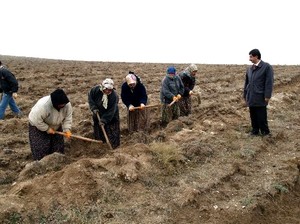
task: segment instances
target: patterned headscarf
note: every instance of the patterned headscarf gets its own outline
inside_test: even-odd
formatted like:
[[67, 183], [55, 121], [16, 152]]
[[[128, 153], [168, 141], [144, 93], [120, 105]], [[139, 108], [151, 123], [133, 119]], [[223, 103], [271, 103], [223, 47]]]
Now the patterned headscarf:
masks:
[[198, 69], [196, 65], [194, 64], [190, 64], [186, 69], [190, 74], [195, 71], [198, 71]]
[[125, 78], [126, 81], [128, 85], [132, 84], [136, 84], [137, 80], [136, 81], [136, 76], [133, 74], [128, 74]]

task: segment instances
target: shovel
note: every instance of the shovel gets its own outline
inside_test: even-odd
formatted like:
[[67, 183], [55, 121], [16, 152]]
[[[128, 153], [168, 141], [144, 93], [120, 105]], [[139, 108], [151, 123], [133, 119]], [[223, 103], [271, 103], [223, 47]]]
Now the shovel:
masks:
[[[99, 143], [103, 143], [102, 142], [97, 140], [84, 137], [75, 135], [72, 134], [71, 137], [79, 139], [86, 141]], [[66, 136], [64, 132], [55, 131], [55, 134], [57, 134], [61, 135]]]
[[101, 125], [100, 122], [100, 117], [98, 111], [97, 114], [96, 113], [99, 123], [99, 125], [101, 128], [106, 140], [106, 143], [110, 146], [108, 147], [112, 150], [113, 149], [108, 138], [107, 134], [105, 130], [104, 125]]

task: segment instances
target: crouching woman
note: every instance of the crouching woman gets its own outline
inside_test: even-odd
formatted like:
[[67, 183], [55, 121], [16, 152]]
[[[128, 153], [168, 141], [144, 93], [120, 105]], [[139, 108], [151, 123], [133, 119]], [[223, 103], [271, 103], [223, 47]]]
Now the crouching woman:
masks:
[[71, 134], [72, 118], [72, 107], [66, 94], [62, 89], [57, 89], [49, 95], [45, 96], [38, 100], [31, 110], [29, 114], [29, 141], [32, 154], [34, 160], [39, 160], [46, 156], [55, 152], [64, 153], [64, 136], [55, 134], [56, 131], [62, 131], [65, 133], [65, 137], [70, 138]]

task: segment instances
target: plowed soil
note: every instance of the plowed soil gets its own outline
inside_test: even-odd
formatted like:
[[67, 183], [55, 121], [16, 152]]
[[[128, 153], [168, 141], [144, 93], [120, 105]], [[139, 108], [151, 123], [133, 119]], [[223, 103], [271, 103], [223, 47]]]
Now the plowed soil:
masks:
[[[38, 99], [49, 94], [59, 86], [65, 90], [74, 108], [72, 134], [93, 139], [92, 119], [87, 102], [87, 94], [91, 87], [100, 83], [108, 77], [113, 79], [118, 93], [128, 71], [135, 71], [141, 78], [147, 89], [151, 105], [159, 105], [159, 94], [161, 81], [169, 64], [96, 62], [55, 60], [20, 57], [1, 56], [0, 59], [18, 78], [20, 86], [17, 103], [26, 115], [21, 118], [14, 117], [11, 111], [7, 108], [5, 120], [0, 122], [0, 223], [112, 223], [116, 224], [141, 223], [149, 224], [170, 223], [246, 223], [276, 224], [289, 223], [300, 223], [300, 112], [300, 66], [274, 65], [275, 79], [273, 96], [268, 107], [268, 118], [272, 137], [249, 137], [250, 123], [248, 108], [244, 107], [242, 96], [245, 72], [247, 65], [214, 65], [198, 64], [197, 84], [193, 101], [193, 111], [191, 115], [174, 120], [165, 128], [160, 127], [160, 106], [146, 109], [151, 111], [151, 132], [128, 134], [126, 121], [127, 112], [120, 99], [119, 105], [121, 120], [121, 146], [115, 150], [110, 150], [106, 144], [86, 141], [73, 137], [65, 142], [66, 150], [64, 155], [55, 153], [44, 158], [40, 161], [33, 161], [28, 141], [28, 113]], [[177, 71], [183, 70], [188, 64], [175, 64]]]

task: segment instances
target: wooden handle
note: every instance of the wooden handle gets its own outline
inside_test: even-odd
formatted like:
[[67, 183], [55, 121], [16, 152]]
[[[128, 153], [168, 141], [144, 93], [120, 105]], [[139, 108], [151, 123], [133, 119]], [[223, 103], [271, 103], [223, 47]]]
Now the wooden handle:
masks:
[[[145, 105], [144, 108], [158, 107], [162, 105], [158, 104], [156, 105]], [[133, 110], [140, 109], [142, 109], [142, 107], [140, 106], [138, 107], [133, 107]]]
[[113, 149], [111, 145], [106, 132], [104, 126], [100, 124], [100, 117], [98, 111], [97, 114], [96, 113], [99, 123], [99, 125], [101, 128], [106, 140], [106, 142], [109, 146], [110, 149]]
[[169, 108], [171, 106], [176, 102], [178, 101], [174, 100], [169, 104], [168, 103]]
[[[97, 140], [84, 137], [75, 135], [72, 134], [71, 137], [79, 139], [86, 141], [99, 143], [103, 143], [102, 142]], [[57, 134], [65, 136], [65, 133], [63, 132], [55, 131], [55, 134]]]

